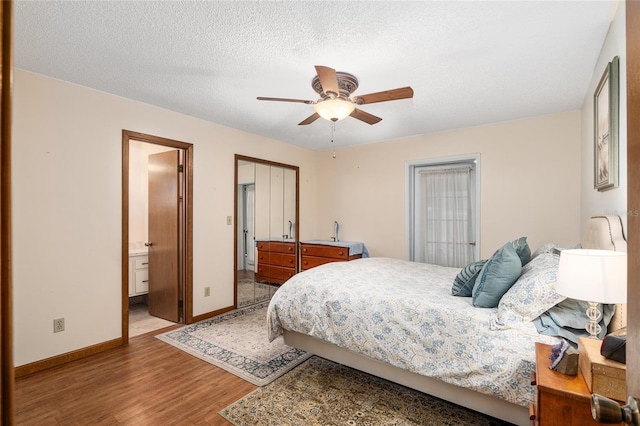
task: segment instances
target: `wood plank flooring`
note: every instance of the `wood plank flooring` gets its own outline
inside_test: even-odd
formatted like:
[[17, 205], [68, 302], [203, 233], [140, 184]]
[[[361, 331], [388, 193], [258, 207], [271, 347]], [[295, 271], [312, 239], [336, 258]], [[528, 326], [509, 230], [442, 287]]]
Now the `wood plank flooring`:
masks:
[[223, 408], [246, 395], [258, 387], [223, 370], [173, 347], [153, 337], [156, 332], [132, 338], [128, 345], [18, 379], [15, 388], [16, 425], [226, 425], [230, 424], [217, 413]]

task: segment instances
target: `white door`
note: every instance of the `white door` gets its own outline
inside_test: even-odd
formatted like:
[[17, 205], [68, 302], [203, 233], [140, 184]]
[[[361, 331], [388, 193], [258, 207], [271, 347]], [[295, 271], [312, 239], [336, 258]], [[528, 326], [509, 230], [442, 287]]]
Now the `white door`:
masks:
[[478, 207], [477, 202], [478, 196], [477, 177], [477, 162], [464, 159], [453, 162], [415, 164], [410, 167], [409, 186], [409, 199], [410, 218], [408, 226], [409, 230], [409, 258], [414, 261], [456, 267], [462, 267], [479, 258]]

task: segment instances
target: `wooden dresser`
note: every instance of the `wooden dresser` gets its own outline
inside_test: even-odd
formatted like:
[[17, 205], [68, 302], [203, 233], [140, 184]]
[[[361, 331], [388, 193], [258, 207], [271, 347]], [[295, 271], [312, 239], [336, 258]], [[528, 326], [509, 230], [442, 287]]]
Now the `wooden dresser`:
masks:
[[296, 244], [294, 241], [289, 242], [271, 241], [257, 241], [256, 245], [258, 252], [258, 265], [255, 278], [256, 282], [265, 282], [281, 284], [296, 274], [297, 259]]
[[306, 270], [326, 263], [335, 262], [340, 262], [354, 260], [362, 257], [362, 253], [350, 255], [349, 247], [331, 245], [330, 242], [324, 244], [303, 242], [300, 244], [301, 250], [301, 270]]
[[534, 404], [530, 409], [532, 424], [544, 426], [570, 426], [599, 425], [591, 416], [591, 395], [581, 372], [574, 376], [565, 375], [550, 369], [551, 361], [548, 356], [551, 352], [551, 346], [536, 342], [536, 372], [532, 382], [536, 387]]

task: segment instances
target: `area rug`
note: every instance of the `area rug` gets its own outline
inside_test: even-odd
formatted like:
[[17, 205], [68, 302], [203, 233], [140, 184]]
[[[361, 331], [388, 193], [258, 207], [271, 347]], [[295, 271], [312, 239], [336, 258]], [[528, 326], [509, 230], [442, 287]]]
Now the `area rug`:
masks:
[[267, 327], [266, 310], [268, 303], [263, 303], [234, 311], [171, 331], [156, 336], [158, 339], [242, 378], [258, 386], [266, 385], [309, 358], [311, 354], [285, 345], [281, 336], [270, 343], [267, 336]]
[[265, 387], [256, 390], [219, 412], [223, 417], [236, 426], [261, 425], [348, 425], [352, 426], [363, 425], [503, 425], [510, 424], [468, 409], [327, 360], [314, 356], [294, 370]]
[[260, 283], [255, 283], [253, 279], [239, 279], [237, 285], [237, 302], [239, 308], [261, 302], [269, 301], [277, 287], [268, 284]]

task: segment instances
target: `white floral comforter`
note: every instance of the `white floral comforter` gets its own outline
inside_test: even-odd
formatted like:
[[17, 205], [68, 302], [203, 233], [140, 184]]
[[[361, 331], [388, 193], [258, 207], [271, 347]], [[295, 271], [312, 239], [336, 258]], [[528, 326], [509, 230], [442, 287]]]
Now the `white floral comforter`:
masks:
[[530, 384], [530, 373], [535, 367], [534, 341], [555, 342], [552, 338], [539, 335], [531, 322], [514, 323], [502, 330], [492, 330], [489, 323], [495, 318], [497, 309], [473, 308], [470, 297], [455, 297], [450, 294], [453, 279], [460, 269], [384, 258], [368, 258], [347, 262], [326, 264], [297, 274], [278, 289], [268, 307], [269, 339], [274, 340], [286, 329], [313, 336], [397, 367], [500, 398], [526, 407], [533, 398], [533, 388]]

